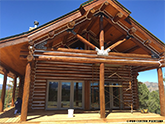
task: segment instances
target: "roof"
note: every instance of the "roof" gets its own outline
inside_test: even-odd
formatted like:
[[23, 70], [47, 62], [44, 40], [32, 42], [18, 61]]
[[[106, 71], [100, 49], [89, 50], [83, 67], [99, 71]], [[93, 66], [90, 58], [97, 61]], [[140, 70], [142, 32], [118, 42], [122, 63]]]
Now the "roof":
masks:
[[[81, 7], [86, 6], [92, 2], [97, 1], [95, 0], [88, 0], [88, 1], [81, 4], [80, 7], [64, 15], [57, 18], [42, 25], [37, 27], [38, 28], [33, 29], [33, 30], [25, 32], [18, 34], [3, 38], [0, 39], [0, 41], [15, 37], [22, 35], [28, 34], [36, 30], [42, 29], [42, 27], [47, 26], [48, 26], [52, 23], [64, 17], [77, 11], [80, 10]], [[163, 42], [149, 31], [134, 19], [130, 16], [129, 15], [130, 19], [131, 19], [136, 23], [142, 28], [154, 37], [161, 43], [165, 45], [165, 43]], [[130, 14], [132, 13], [120, 3], [116, 0], [112, 0], [115, 2]]]
[[[67, 45], [74, 48], [78, 47], [78, 45], [84, 45], [71, 33], [67, 33], [68, 27], [68, 22], [75, 21], [74, 31], [84, 37], [86, 37], [86, 33], [89, 33], [89, 37], [91, 41], [94, 45], [98, 46], [98, 39], [100, 30], [98, 24], [99, 26], [99, 19], [96, 15], [101, 13], [105, 15], [106, 18], [103, 19], [104, 23], [105, 31], [105, 45], [111, 45], [126, 36], [128, 32], [124, 31], [119, 25], [124, 25], [125, 29], [129, 30], [133, 27], [137, 28], [136, 35], [136, 39], [129, 39], [128, 41], [121, 44], [116, 47], [115, 51], [123, 53], [130, 53], [145, 54], [150, 55], [152, 54], [150, 50], [153, 50], [155, 54], [160, 55], [164, 52], [164, 43], [146, 29], [131, 17], [130, 14], [131, 12], [122, 5], [115, 0], [90, 0], [82, 4], [81, 4], [79, 8], [60, 17], [53, 20], [30, 31], [25, 32], [20, 34], [0, 39], [0, 45], [1, 55], [0, 59], [1, 63], [5, 64], [18, 73], [22, 75], [24, 74], [27, 61], [21, 60], [20, 55], [20, 50], [22, 55], [28, 53], [28, 47], [29, 43], [35, 44], [36, 46], [47, 41], [45, 45], [56, 49], [62, 45], [65, 38], [67, 39]], [[118, 21], [118, 25], [114, 24], [112, 21], [118, 13], [122, 13], [123, 17]], [[104, 5], [106, 1], [109, 3], [106, 7], [104, 7], [105, 11], [101, 11], [100, 8]], [[152, 41], [149, 45], [145, 43], [148, 39]], [[96, 11], [91, 12], [92, 9]]]

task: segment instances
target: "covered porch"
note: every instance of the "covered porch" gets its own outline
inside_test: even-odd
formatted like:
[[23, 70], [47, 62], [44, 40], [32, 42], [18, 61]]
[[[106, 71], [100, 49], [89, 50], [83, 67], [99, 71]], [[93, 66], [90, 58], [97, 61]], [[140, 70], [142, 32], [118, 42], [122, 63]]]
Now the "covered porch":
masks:
[[[101, 119], [100, 116], [99, 111], [89, 111], [79, 110], [75, 110], [73, 118], [69, 118], [67, 112], [68, 114], [67, 110], [55, 111], [43, 111], [39, 110], [34, 112], [29, 112], [27, 115], [27, 121], [22, 123], [30, 124], [33, 123], [37, 124], [56, 123], [97, 123], [118, 122], [123, 123], [131, 121], [145, 121], [149, 122], [153, 121], [158, 122], [165, 122], [165, 117], [158, 115], [160, 114], [150, 113], [141, 113], [137, 111], [134, 111], [132, 115], [129, 110], [112, 110], [110, 113], [109, 110], [106, 110], [106, 117], [105, 119]], [[0, 114], [0, 123], [20, 123], [20, 115], [14, 116], [12, 116], [13, 108], [11, 108], [1, 113]]]

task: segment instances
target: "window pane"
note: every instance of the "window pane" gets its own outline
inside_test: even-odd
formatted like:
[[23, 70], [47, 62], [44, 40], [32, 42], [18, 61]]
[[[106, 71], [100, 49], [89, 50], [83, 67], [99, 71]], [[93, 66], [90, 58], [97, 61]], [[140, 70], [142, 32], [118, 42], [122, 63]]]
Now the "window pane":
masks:
[[49, 90], [48, 97], [48, 103], [47, 108], [57, 108], [57, 99], [58, 93], [57, 95], [58, 89], [58, 82], [49, 82], [49, 88], [48, 92]]
[[82, 106], [82, 83], [80, 82], [74, 82], [74, 108], [81, 108]]
[[91, 83], [91, 107], [94, 108], [99, 108], [99, 83], [97, 82], [93, 83]]
[[62, 82], [62, 94], [61, 98], [62, 96], [61, 101], [61, 108], [70, 108], [70, 84], [72, 83], [68, 82]]

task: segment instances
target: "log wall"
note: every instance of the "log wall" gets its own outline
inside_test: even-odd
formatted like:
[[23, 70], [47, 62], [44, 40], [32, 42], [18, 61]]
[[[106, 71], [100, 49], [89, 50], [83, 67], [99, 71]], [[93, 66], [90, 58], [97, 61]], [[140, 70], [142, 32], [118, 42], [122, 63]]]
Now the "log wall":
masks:
[[[92, 65], [92, 64], [69, 63], [63, 62], [43, 61], [35, 61], [32, 66], [31, 81], [30, 91], [29, 104], [29, 111], [39, 109], [44, 110], [46, 106], [46, 90], [47, 80], [75, 80], [91, 82], [92, 81], [99, 81], [99, 64]], [[123, 87], [123, 99], [126, 104], [124, 104], [124, 109], [130, 109], [130, 108], [127, 104], [129, 104], [133, 102], [134, 108], [135, 109], [136, 107], [137, 97], [131, 94], [133, 93], [133, 94], [137, 92], [136, 86], [136, 82], [135, 78], [137, 78], [132, 74], [130, 66], [123, 66], [119, 67], [111, 66], [109, 67], [105, 65], [105, 81], [117, 83], [122, 83]], [[132, 81], [132, 90], [126, 90], [128, 89], [130, 85], [129, 84], [130, 81]]]

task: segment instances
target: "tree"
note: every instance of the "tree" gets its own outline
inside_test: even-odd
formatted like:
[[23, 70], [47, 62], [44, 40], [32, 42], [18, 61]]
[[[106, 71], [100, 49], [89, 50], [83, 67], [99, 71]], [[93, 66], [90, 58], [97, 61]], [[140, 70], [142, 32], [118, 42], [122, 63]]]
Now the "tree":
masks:
[[156, 113], [160, 114], [160, 103], [159, 96], [158, 92], [154, 91], [153, 91], [149, 94], [149, 98], [147, 102], [148, 106], [148, 108], [149, 112]]
[[140, 109], [144, 109], [148, 108], [148, 106], [147, 102], [149, 98], [149, 91], [146, 85], [140, 82], [138, 82], [138, 87], [139, 101]]
[[154, 91], [150, 92], [149, 91], [146, 85], [140, 82], [138, 82], [138, 86], [139, 102], [139, 108], [142, 109], [147, 109], [150, 111], [148, 112], [156, 113], [160, 114], [160, 104], [159, 95], [158, 91]]

